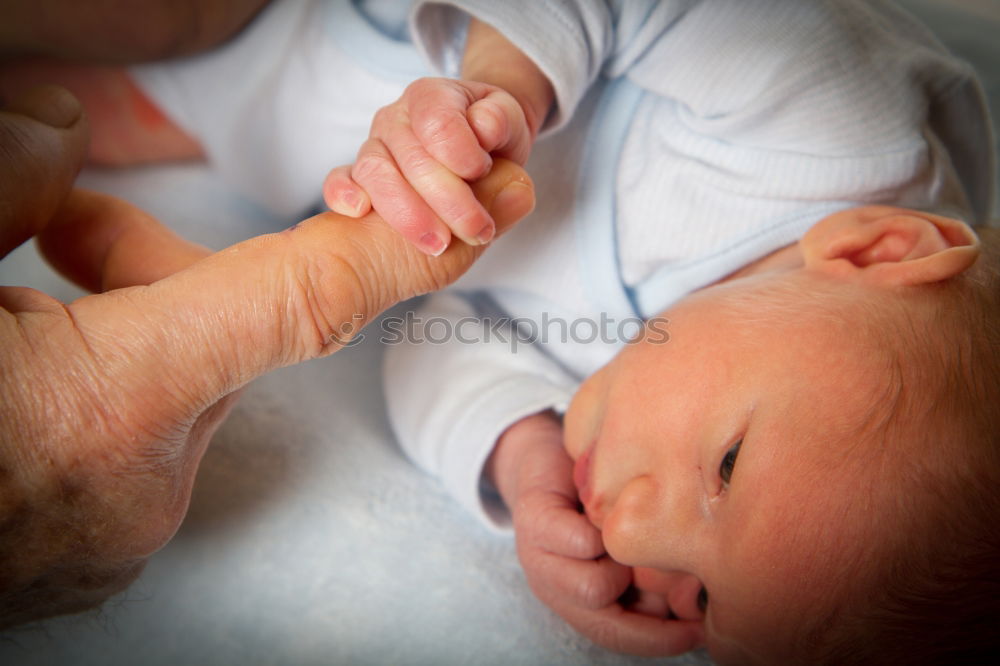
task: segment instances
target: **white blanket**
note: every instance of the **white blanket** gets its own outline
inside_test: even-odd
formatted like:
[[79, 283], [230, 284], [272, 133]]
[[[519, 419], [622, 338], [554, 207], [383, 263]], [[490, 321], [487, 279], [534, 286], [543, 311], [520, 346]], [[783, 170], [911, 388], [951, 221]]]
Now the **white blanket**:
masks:
[[[175, 539], [153, 557], [137, 584], [96, 612], [53, 620], [5, 633], [0, 641], [0, 664], [146, 665], [369, 664], [638, 664], [650, 661], [612, 654], [579, 637], [532, 596], [518, 565], [512, 541], [487, 532], [401, 455], [386, 424], [379, 379], [380, 347], [371, 335], [364, 343], [325, 359], [277, 372], [253, 383], [209, 447], [197, 481], [189, 515]], [[119, 194], [149, 210], [187, 237], [218, 248], [252, 235], [279, 229], [293, 221], [274, 221], [224, 186], [202, 166], [174, 166], [115, 173], [86, 173], [83, 185]], [[909, 0], [904, 4], [931, 18], [944, 40], [980, 68], [995, 110], [1000, 99], [1000, 1], [968, 0], [948, 5], [930, 0]], [[0, 263], [0, 283], [32, 286], [68, 300], [81, 293], [51, 274], [28, 244]], [[669, 663], [710, 664], [705, 654], [694, 652]]]

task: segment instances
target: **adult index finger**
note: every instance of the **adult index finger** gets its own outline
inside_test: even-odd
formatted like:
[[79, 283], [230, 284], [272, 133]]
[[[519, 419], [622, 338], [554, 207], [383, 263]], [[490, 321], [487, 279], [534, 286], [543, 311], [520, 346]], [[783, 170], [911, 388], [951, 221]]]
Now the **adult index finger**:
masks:
[[[131, 287], [81, 299], [67, 306], [81, 334], [86, 337], [93, 354], [106, 360], [109, 368], [128, 366], [129, 372], [121, 377], [122, 390], [142, 394], [151, 384], [177, 386], [176, 404], [163, 407], [195, 414], [268, 370], [332, 353], [348, 342], [344, 336], [400, 300], [445, 286], [464, 272], [484, 248], [458, 244], [436, 259], [418, 252], [374, 214], [358, 220], [329, 213], [311, 218], [286, 231], [254, 238], [202, 259], [187, 268], [146, 286]], [[518, 166], [504, 162], [479, 187], [479, 196], [505, 228], [530, 211], [534, 201], [529, 179]], [[116, 258], [103, 263], [106, 276], [120, 269]], [[166, 415], [181, 420], [182, 413]]]

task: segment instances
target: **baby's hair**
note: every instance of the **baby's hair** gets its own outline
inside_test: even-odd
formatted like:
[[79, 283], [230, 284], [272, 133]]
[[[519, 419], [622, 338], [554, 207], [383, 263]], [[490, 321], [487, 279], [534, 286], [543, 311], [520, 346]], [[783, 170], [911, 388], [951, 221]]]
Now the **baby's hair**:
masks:
[[925, 289], [933, 306], [901, 329], [888, 331], [897, 337], [903, 395], [896, 403], [884, 446], [895, 467], [891, 482], [899, 497], [889, 516], [900, 520], [887, 527], [895, 532], [877, 570], [874, 588], [854, 592], [833, 619], [809, 635], [801, 646], [813, 664], [986, 664], [1000, 661], [1000, 229], [979, 229], [983, 252], [976, 264], [963, 275]]

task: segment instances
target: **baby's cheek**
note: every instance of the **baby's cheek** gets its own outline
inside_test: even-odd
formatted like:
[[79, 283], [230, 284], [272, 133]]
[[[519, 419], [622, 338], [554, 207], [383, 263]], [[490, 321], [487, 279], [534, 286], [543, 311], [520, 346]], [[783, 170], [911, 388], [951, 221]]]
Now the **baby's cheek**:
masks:
[[580, 388], [574, 396], [564, 416], [564, 447], [572, 459], [577, 460], [586, 450], [593, 439], [596, 432], [595, 425], [595, 397], [590, 378]]
[[575, 460], [594, 444], [604, 418], [612, 363], [600, 369], [585, 380], [574, 395], [564, 417], [564, 446], [571, 457]]

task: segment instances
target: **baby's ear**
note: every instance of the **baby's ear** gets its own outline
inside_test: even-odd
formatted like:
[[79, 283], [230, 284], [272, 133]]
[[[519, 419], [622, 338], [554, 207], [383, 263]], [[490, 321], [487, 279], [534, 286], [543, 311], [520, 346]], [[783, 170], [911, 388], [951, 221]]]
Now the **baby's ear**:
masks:
[[801, 245], [806, 266], [842, 277], [855, 277], [886, 286], [911, 286], [942, 281], [961, 273], [974, 263], [980, 250], [978, 238], [969, 226], [960, 221], [913, 210], [881, 206], [870, 206], [841, 211], [822, 220], [812, 227], [802, 240]]

